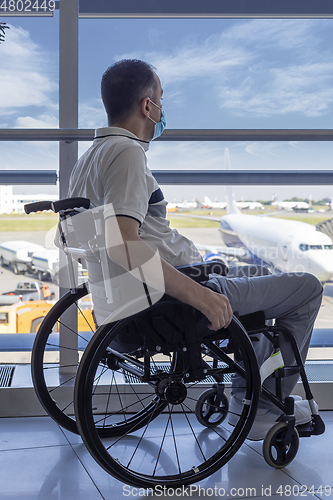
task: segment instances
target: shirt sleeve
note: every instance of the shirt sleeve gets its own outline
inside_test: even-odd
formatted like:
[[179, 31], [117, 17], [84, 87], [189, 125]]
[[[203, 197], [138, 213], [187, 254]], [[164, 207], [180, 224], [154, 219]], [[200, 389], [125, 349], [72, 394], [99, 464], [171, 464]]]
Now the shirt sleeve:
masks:
[[137, 220], [141, 225], [148, 211], [149, 193], [147, 184], [146, 165], [146, 157], [144, 152], [140, 146], [134, 145], [122, 150], [111, 163], [106, 168], [102, 176], [101, 180], [103, 184], [105, 205], [104, 214], [105, 218], [115, 215], [121, 215], [131, 217]]

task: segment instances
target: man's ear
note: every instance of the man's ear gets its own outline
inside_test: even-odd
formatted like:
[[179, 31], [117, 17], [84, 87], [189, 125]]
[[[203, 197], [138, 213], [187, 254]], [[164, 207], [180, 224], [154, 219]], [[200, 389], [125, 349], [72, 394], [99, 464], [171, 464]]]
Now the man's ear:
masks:
[[147, 119], [150, 115], [151, 107], [151, 102], [149, 97], [147, 97], [143, 99], [141, 105], [141, 110], [145, 117], [146, 115]]

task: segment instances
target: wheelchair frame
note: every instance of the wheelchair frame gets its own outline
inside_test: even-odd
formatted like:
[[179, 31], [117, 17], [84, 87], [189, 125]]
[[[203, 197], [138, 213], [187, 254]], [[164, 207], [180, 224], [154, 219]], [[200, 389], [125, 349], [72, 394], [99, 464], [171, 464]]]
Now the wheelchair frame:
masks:
[[[262, 394], [282, 411], [281, 417], [265, 438], [263, 446], [264, 457], [267, 463], [276, 468], [286, 467], [297, 454], [299, 437], [323, 434], [325, 426], [317, 413], [297, 344], [291, 332], [284, 327], [268, 326], [262, 321], [253, 323], [254, 315], [233, 320], [231, 326], [213, 333], [207, 329], [207, 320], [194, 309], [166, 296], [148, 309], [152, 317], [146, 318], [147, 310], [131, 317], [103, 325], [94, 333], [94, 325], [89, 325], [93, 338], [88, 342], [77, 372], [67, 380], [60, 382], [60, 387], [68, 389], [70, 402], [65, 404], [53, 399], [55, 389], [48, 387], [43, 368], [43, 356], [55, 325], [65, 311], [88, 293], [86, 285], [76, 286], [72, 255], [86, 257], [87, 250], [69, 246], [66, 237], [68, 229], [67, 218], [75, 215], [78, 209], [90, 209], [90, 200], [75, 198], [52, 202], [39, 202], [24, 206], [27, 213], [51, 209], [60, 215], [61, 241], [67, 257], [71, 290], [58, 301], [45, 318], [39, 329], [33, 349], [32, 370], [35, 389], [41, 403], [53, 419], [73, 432], [79, 432], [90, 453], [103, 468], [119, 479], [135, 486], [190, 484], [210, 475], [226, 463], [237, 451], [247, 436], [255, 417], [260, 387], [260, 380], [255, 354], [249, 338], [261, 332], [270, 340], [274, 349], [279, 350], [279, 338], [281, 334], [290, 342], [296, 361], [296, 366], [280, 368], [273, 373], [276, 379], [276, 396], [262, 386]], [[113, 445], [110, 440], [125, 441], [121, 453], [125, 454], [129, 434], [140, 443], [138, 429], [148, 428], [155, 420], [164, 419], [169, 406], [169, 422], [171, 418], [170, 406], [181, 406], [192, 431], [194, 445], [203, 453], [194, 430], [193, 413], [199, 424], [217, 435], [221, 425], [224, 433], [228, 406], [226, 375], [234, 372], [244, 378], [247, 394], [243, 401], [244, 405], [235, 428], [228, 429], [229, 437], [224, 436], [225, 444], [197, 466], [182, 471], [177, 451], [178, 472], [173, 474], [155, 475], [159, 465], [157, 460], [153, 475], [149, 476], [140, 470], [132, 470], [109, 452]], [[130, 402], [130, 417], [126, 416], [125, 406], [120, 406], [113, 415], [108, 400], [115, 400], [114, 388], [109, 390], [105, 409], [95, 408], [93, 400], [99, 395], [96, 382], [103, 378], [108, 370], [112, 373], [110, 385], [121, 372], [133, 377], [141, 384], [153, 390], [154, 396], [146, 406], [141, 400], [141, 410]], [[282, 400], [281, 378], [299, 372], [311, 408], [312, 420], [308, 424], [295, 427], [294, 402], [292, 396]], [[209, 274], [219, 265], [223, 275], [225, 265], [211, 262], [195, 266], [183, 266], [179, 270], [200, 282], [208, 279]], [[209, 377], [214, 379], [213, 385], [197, 397], [194, 411], [184, 410], [189, 385], [200, 387]], [[142, 345], [130, 349], [126, 344], [119, 350], [119, 334], [124, 339], [124, 329], [139, 329], [140, 322], [145, 326], [139, 336]], [[153, 358], [162, 355], [169, 356], [170, 361], [167, 367], [159, 370]], [[75, 420], [65, 412], [72, 405], [74, 378], [75, 382]], [[169, 306], [180, 308], [181, 321], [170, 317]], [[101, 228], [97, 226], [97, 234], [101, 236]], [[170, 340], [170, 326], [174, 333]], [[105, 290], [107, 297], [112, 291]], [[166, 428], [163, 443], [168, 433]], [[158, 456], [163, 453], [160, 446]], [[102, 258], [102, 270], [105, 265]]]

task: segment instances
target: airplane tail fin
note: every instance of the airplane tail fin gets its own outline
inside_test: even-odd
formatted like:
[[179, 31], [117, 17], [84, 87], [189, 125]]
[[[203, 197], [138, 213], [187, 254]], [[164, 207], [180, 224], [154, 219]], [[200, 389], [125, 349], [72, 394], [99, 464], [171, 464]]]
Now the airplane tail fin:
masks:
[[282, 201], [280, 197], [274, 194], [273, 193], [272, 202], [273, 203], [278, 203]]
[[[227, 201], [227, 214], [239, 214], [241, 213], [237, 206], [236, 205], [233, 186], [228, 185], [226, 188], [227, 193], [226, 197]], [[225, 151], [224, 164], [225, 162], [225, 169], [228, 170], [230, 169], [230, 158], [228, 148], [226, 148]]]

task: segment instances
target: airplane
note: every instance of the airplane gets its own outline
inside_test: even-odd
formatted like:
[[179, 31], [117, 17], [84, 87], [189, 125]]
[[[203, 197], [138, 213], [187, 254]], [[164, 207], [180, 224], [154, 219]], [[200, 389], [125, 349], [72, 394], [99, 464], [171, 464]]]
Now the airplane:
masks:
[[227, 203], [225, 202], [214, 202], [210, 200], [207, 196], [204, 196], [204, 206], [207, 208], [226, 209]]
[[[235, 202], [237, 207], [243, 209], [251, 209], [249, 210], [259, 209], [263, 210], [265, 207], [259, 202], [255, 202], [247, 201], [249, 202], [238, 201], [240, 202]], [[210, 200], [206, 195], [204, 198], [204, 206], [207, 208], [224, 209], [228, 206], [226, 202], [214, 202]]]
[[264, 210], [265, 208], [263, 204], [259, 202], [245, 202], [239, 201], [241, 202], [235, 202], [237, 208], [243, 209], [247, 209], [252, 210], [259, 209]]
[[271, 205], [280, 209], [293, 210], [305, 209], [309, 209], [311, 205], [309, 203], [302, 201], [282, 201], [278, 199], [276, 195], [273, 195]]
[[180, 202], [168, 202], [167, 208], [167, 212], [173, 212], [177, 210], [179, 208], [183, 208], [187, 209], [196, 208], [198, 207], [198, 203], [199, 202], [195, 201], [190, 202], [185, 200], [186, 201]]
[[[274, 272], [308, 272], [315, 275], [322, 282], [328, 281], [333, 273], [333, 247], [331, 237], [317, 230], [315, 226], [303, 222], [267, 217], [262, 214], [256, 215], [242, 214], [237, 206], [232, 192], [228, 189], [228, 199], [227, 214], [219, 218], [204, 216], [188, 216], [205, 219], [219, 221], [219, 229], [226, 247], [200, 245], [196, 245], [199, 250], [206, 252], [206, 259], [212, 260], [213, 256], [230, 258], [232, 256], [243, 262], [269, 267]], [[227, 168], [230, 162], [228, 149], [225, 150], [225, 161]]]
[[268, 218], [242, 214], [233, 210], [220, 219], [220, 229], [225, 245], [240, 248], [246, 248], [249, 253], [245, 261], [266, 266], [277, 272], [308, 272], [314, 274], [321, 281], [328, 281], [333, 273], [333, 245], [330, 237], [316, 230], [315, 226], [303, 222], [273, 218]]

